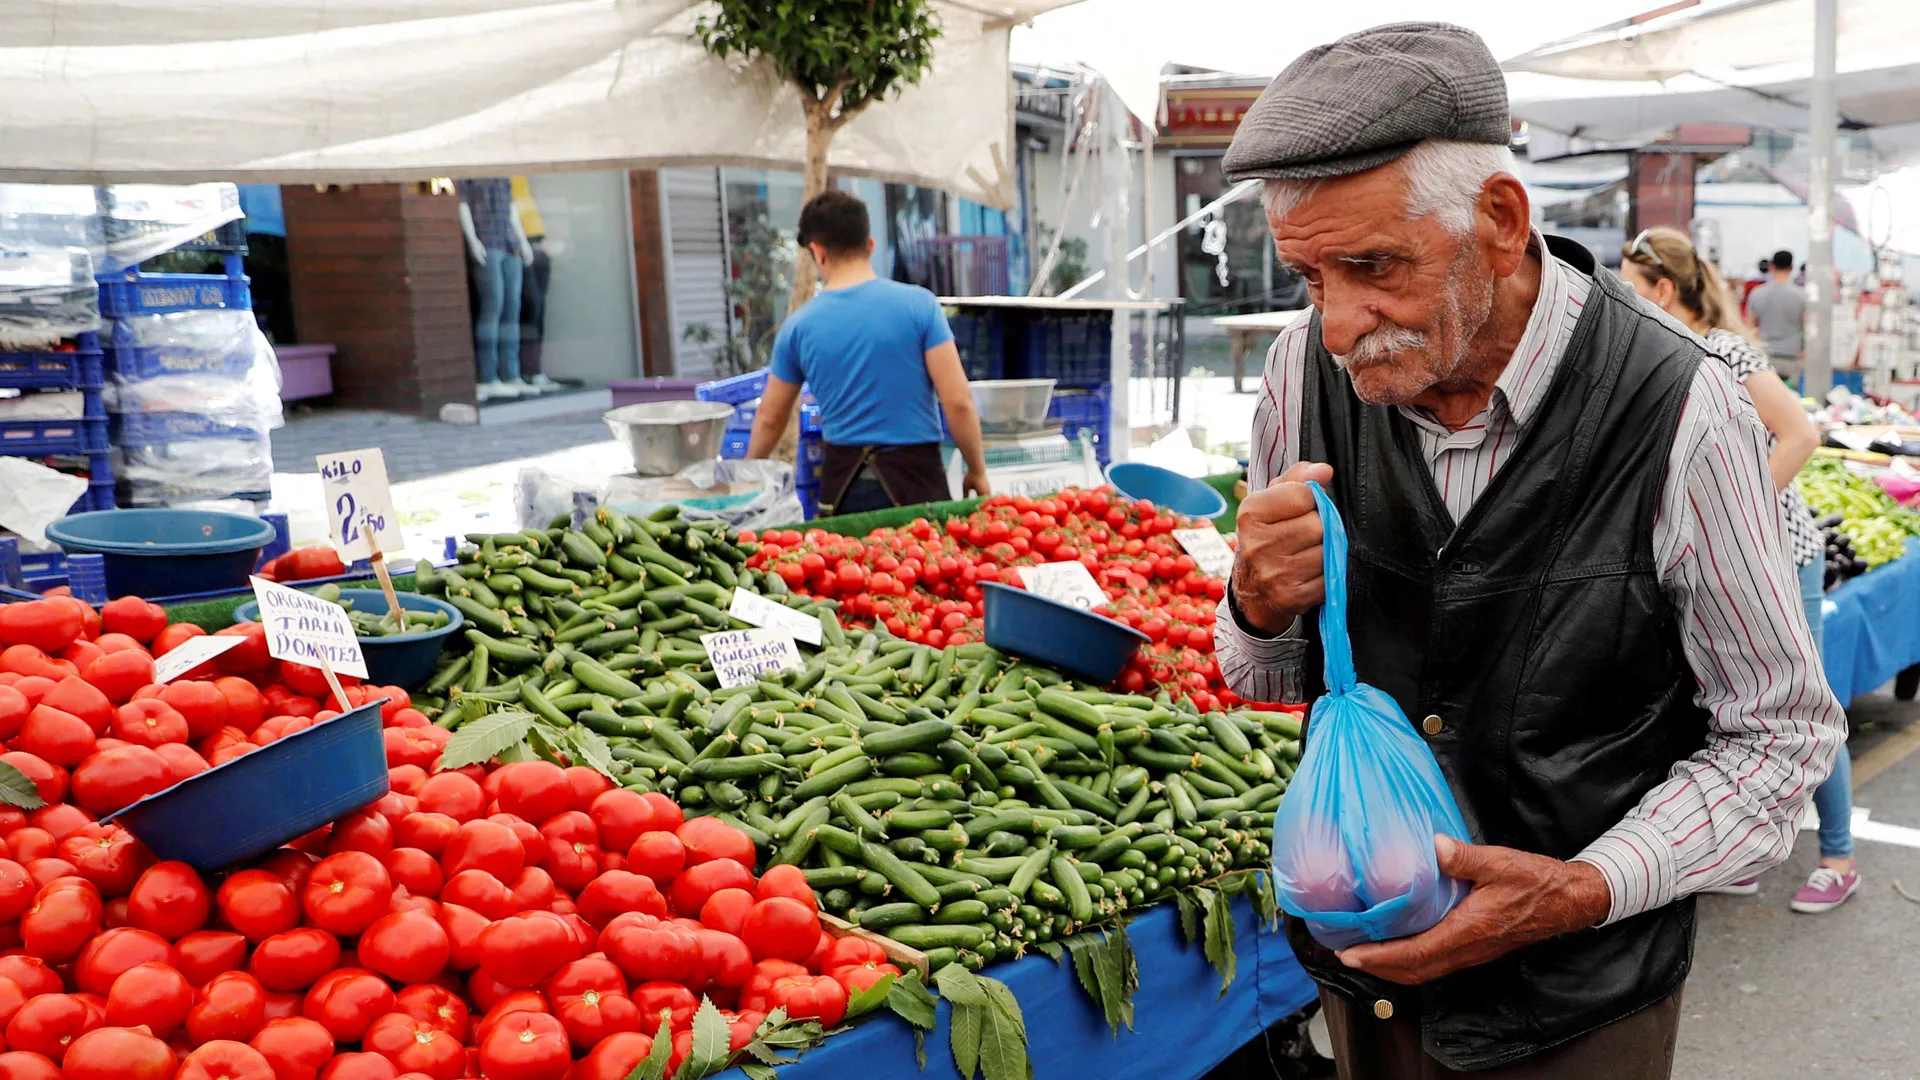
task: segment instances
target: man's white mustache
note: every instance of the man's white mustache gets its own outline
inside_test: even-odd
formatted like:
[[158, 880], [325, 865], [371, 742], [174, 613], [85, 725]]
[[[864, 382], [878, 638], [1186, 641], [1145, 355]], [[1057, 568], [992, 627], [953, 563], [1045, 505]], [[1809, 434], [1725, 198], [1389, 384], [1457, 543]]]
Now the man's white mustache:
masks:
[[1335, 354], [1334, 359], [1343, 369], [1355, 365], [1364, 367], [1387, 359], [1397, 352], [1424, 349], [1428, 343], [1428, 335], [1392, 324], [1388, 324], [1359, 338], [1348, 354]]

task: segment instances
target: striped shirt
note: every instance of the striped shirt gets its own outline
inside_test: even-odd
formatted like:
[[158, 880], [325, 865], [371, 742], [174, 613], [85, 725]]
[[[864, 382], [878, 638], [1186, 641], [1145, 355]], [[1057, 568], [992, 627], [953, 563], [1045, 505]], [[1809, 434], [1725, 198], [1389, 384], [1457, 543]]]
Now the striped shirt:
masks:
[[[1844, 743], [1846, 715], [1827, 685], [1783, 540], [1767, 465], [1767, 432], [1725, 365], [1699, 366], [1680, 416], [1652, 538], [1660, 579], [1682, 625], [1685, 655], [1696, 677], [1695, 701], [1710, 717], [1704, 749], [1682, 761], [1620, 822], [1576, 857], [1600, 869], [1611, 890], [1610, 924], [1707, 887], [1741, 880], [1784, 860], [1790, 850], [1797, 818]], [[1400, 410], [1415, 426], [1437, 486], [1456, 521], [1461, 520], [1520, 442], [1563, 357], [1593, 281], [1555, 257], [1543, 258], [1539, 296], [1520, 344], [1482, 413], [1452, 432], [1417, 407]], [[1255, 410], [1248, 484], [1258, 489], [1296, 462], [1310, 312], [1284, 331], [1268, 354], [1262, 397]], [[1251, 700], [1300, 700], [1305, 649], [1300, 624], [1276, 639], [1250, 633], [1228, 610], [1216, 625], [1216, 646], [1223, 677], [1236, 692]]]
[[[1780, 517], [1786, 533], [1788, 551], [1796, 566], [1805, 566], [1826, 556], [1824, 541], [1796, 480], [1777, 493]], [[1726, 329], [1714, 328], [1703, 337], [1707, 348], [1728, 366], [1737, 381], [1744, 384], [1749, 377], [1760, 372], [1774, 372], [1770, 361], [1747, 339]], [[1770, 453], [1778, 439], [1769, 431], [1768, 448]]]

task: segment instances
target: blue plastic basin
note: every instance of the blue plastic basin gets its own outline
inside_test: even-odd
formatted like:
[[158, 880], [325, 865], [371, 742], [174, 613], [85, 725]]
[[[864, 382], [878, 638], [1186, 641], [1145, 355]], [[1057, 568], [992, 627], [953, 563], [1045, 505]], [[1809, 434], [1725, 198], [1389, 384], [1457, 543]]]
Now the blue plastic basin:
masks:
[[109, 596], [167, 596], [242, 588], [256, 564], [259, 551], [276, 537], [272, 526], [261, 519], [236, 514], [184, 509], [120, 509], [73, 514], [47, 525], [46, 536], [70, 554], [102, 554]]
[[382, 730], [380, 699], [288, 736], [176, 784], [103, 819], [120, 823], [162, 860], [184, 861], [203, 871], [217, 870], [255, 858], [382, 797], [390, 789]]
[[1117, 677], [1139, 646], [1150, 641], [1145, 635], [1120, 622], [996, 582], [983, 583], [985, 642], [996, 649], [1055, 666], [1095, 683], [1107, 684]]
[[1106, 476], [1109, 482], [1124, 495], [1137, 500], [1143, 499], [1188, 517], [1214, 519], [1226, 511], [1226, 502], [1219, 493], [1205, 483], [1156, 466], [1133, 462], [1118, 462], [1107, 467]]
[[[397, 592], [397, 597], [403, 609], [414, 611], [444, 612], [449, 615], [449, 623], [435, 630], [411, 634], [358, 638], [369, 673], [366, 681], [375, 685], [414, 688], [424, 683], [431, 677], [446, 640], [464, 627], [464, 618], [459, 609], [441, 599], [408, 592]], [[384, 593], [378, 589], [345, 589], [340, 592], [341, 599], [350, 601], [353, 609], [384, 616], [389, 610]], [[258, 601], [249, 601], [233, 611], [234, 622], [258, 622]]]

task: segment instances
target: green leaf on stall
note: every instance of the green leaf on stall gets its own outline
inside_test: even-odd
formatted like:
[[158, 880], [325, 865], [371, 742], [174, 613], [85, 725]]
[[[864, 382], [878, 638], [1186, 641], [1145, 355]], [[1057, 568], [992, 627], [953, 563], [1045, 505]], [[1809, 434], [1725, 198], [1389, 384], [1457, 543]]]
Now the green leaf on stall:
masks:
[[566, 760], [568, 748], [563, 737], [536, 723], [528, 732], [524, 744], [539, 759], [564, 766], [571, 763]]
[[919, 1069], [924, 1072], [926, 1066], [925, 1039], [925, 1031], [917, 1027], [912, 1028], [914, 1037], [916, 1062]]
[[1057, 962], [1062, 961], [1066, 954], [1060, 943], [1052, 941], [1033, 943], [1033, 948]]
[[568, 740], [576, 752], [574, 756], [577, 762], [592, 768], [610, 778], [614, 778], [614, 761], [610, 745], [601, 735], [582, 725], [575, 725], [567, 731]]
[[710, 998], [704, 998], [693, 1019], [691, 1048], [681, 1068], [676, 1074], [676, 1080], [696, 1080], [724, 1069], [731, 1057], [729, 1028], [727, 1022]]
[[760, 1041], [773, 1048], [795, 1050], [802, 1050], [819, 1045], [824, 1041], [824, 1028], [816, 1021], [805, 1021], [797, 1023], [789, 1022], [775, 1029], [764, 1031], [760, 1036]]
[[771, 1067], [755, 1062], [747, 1062], [740, 1066], [742, 1072], [752, 1080], [776, 1080], [777, 1074]]
[[935, 1026], [937, 1001], [921, 982], [917, 970], [912, 970], [891, 982], [886, 998], [887, 1007], [919, 1031], [930, 1030]]
[[1220, 996], [1224, 996], [1234, 979], [1237, 959], [1235, 951], [1235, 932], [1230, 899], [1223, 895], [1209, 892], [1205, 904], [1204, 925], [1205, 955], [1222, 977]]
[[1272, 873], [1258, 873], [1254, 875], [1255, 881], [1253, 886], [1249, 891], [1250, 898], [1257, 916], [1267, 927], [1270, 931], [1277, 930], [1280, 922], [1280, 911]]
[[964, 1080], [972, 1080], [979, 1065], [984, 1015], [989, 1007], [983, 1004], [964, 1005], [950, 1000], [951, 1011], [950, 1024], [950, 1048], [958, 1075]]
[[887, 1003], [893, 984], [898, 977], [891, 975], [884, 975], [867, 989], [858, 991], [850, 995], [845, 1015], [846, 1020], [850, 1020], [874, 1011]]
[[33, 781], [12, 764], [0, 762], [0, 803], [24, 810], [37, 810], [45, 805]]
[[488, 715], [465, 725], [450, 738], [442, 752], [439, 769], [450, 770], [489, 761], [525, 741], [536, 720], [534, 714], [523, 710], [505, 710]]
[[1198, 942], [1199, 927], [1198, 922], [1199, 905], [1195, 898], [1187, 892], [1176, 892], [1175, 897], [1183, 935], [1188, 945], [1192, 945]]
[[626, 1080], [664, 1080], [672, 1051], [672, 1035], [670, 1023], [663, 1019], [656, 1033], [649, 1054], [627, 1075]]
[[1133, 993], [1137, 986], [1137, 968], [1130, 940], [1124, 927], [1102, 934], [1103, 941], [1093, 956], [1099, 989], [1097, 997], [1112, 1032], [1117, 1037], [1121, 1025], [1133, 1030]]
[[980, 1067], [985, 1080], [1031, 1080], [1033, 1074], [1028, 1054], [1028, 1042], [1023, 1016], [1011, 989], [997, 980], [981, 977], [978, 981], [985, 989], [991, 1003], [984, 1011], [980, 1037]]
[[1096, 1003], [1101, 1003], [1102, 997], [1094, 956], [1095, 951], [1103, 947], [1103, 943], [1090, 932], [1070, 936], [1066, 945], [1067, 951], [1072, 960], [1075, 974], [1085, 994]]

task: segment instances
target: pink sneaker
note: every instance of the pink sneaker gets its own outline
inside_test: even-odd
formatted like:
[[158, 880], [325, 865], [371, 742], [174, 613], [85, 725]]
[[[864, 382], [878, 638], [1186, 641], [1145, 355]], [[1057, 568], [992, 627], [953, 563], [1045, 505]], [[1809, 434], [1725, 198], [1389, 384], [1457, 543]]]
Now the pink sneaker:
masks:
[[1735, 896], [1750, 896], [1755, 895], [1759, 892], [1757, 876], [1717, 886], [1708, 887], [1698, 891], [1704, 893]]
[[1821, 866], [1815, 869], [1804, 886], [1797, 891], [1789, 905], [1793, 911], [1805, 913], [1824, 913], [1838, 907], [1856, 891], [1860, 883], [1860, 876], [1857, 869], [1843, 873], [1830, 867]]

